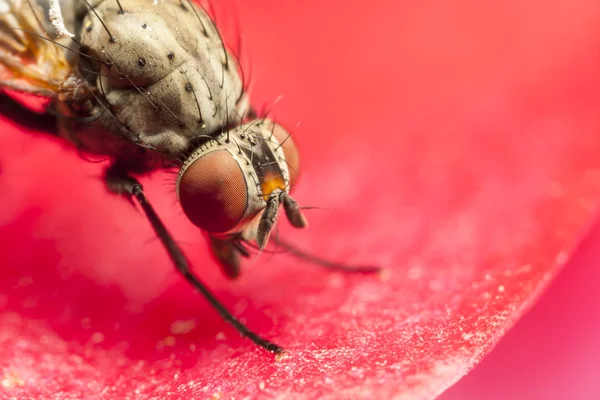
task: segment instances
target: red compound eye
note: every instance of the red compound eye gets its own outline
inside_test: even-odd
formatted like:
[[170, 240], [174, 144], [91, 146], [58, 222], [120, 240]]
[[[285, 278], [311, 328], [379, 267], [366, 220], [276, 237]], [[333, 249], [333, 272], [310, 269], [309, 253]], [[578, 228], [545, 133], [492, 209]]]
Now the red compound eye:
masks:
[[299, 175], [299, 155], [298, 150], [289, 133], [281, 126], [276, 124], [274, 128], [273, 134], [274, 136], [280, 144], [283, 143], [282, 147], [288, 166], [290, 177], [290, 186], [293, 188], [297, 182]]
[[186, 169], [179, 181], [178, 192], [181, 206], [188, 219], [198, 227], [203, 230], [214, 233], [225, 232], [235, 227], [244, 217], [248, 204], [248, 191], [245, 177], [238, 163], [227, 150], [216, 150], [199, 157]]

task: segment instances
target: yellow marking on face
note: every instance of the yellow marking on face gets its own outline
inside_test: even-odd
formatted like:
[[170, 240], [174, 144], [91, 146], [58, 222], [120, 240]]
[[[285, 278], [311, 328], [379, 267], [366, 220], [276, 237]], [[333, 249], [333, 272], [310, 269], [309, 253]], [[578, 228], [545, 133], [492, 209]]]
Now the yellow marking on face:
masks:
[[264, 200], [267, 201], [275, 189], [279, 189], [285, 191], [286, 186], [283, 177], [279, 174], [269, 172], [265, 175], [264, 179], [261, 183], [261, 188]]

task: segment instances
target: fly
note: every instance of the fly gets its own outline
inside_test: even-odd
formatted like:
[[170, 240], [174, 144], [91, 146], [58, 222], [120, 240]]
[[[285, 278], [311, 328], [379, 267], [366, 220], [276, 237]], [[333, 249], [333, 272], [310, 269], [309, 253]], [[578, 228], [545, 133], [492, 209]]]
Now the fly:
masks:
[[[282, 208], [292, 226], [305, 229], [307, 222], [301, 208], [289, 193], [298, 179], [299, 155], [289, 131], [266, 116], [260, 118], [250, 106], [237, 60], [225, 45], [214, 22], [203, 7], [188, 0], [37, 0], [0, 0], [0, 89], [46, 97], [48, 113], [54, 116], [58, 135], [70, 141], [83, 153], [107, 156], [111, 161], [104, 177], [107, 189], [139, 204], [179, 273], [241, 334], [269, 352], [281, 354], [284, 349], [250, 330], [230, 313], [191, 269], [185, 256], [147, 198], [141, 185], [135, 177], [160, 169], [178, 169], [175, 185], [179, 203], [188, 219], [204, 232], [213, 253], [227, 276], [232, 279], [240, 275], [240, 259], [250, 257], [252, 249], [265, 250]], [[372, 266], [349, 266], [317, 258], [273, 236], [270, 240], [294, 255], [328, 268], [353, 272], [377, 272], [380, 268]]]

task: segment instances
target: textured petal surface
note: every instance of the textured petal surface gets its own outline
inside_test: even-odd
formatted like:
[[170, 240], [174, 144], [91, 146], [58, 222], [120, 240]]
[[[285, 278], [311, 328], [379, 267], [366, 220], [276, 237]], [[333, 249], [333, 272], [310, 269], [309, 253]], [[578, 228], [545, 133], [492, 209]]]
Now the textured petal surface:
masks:
[[74, 398], [304, 397], [429, 399], [435, 397], [473, 367], [528, 308], [564, 264], [594, 219], [600, 197], [600, 2], [507, 1], [492, 5], [475, 0], [438, 2], [300, 2], [253, 1], [238, 4], [246, 50], [251, 56], [254, 103], [268, 105], [282, 93], [285, 97], [276, 107], [277, 119], [292, 127], [301, 120], [294, 134], [302, 155], [303, 176], [295, 195], [301, 203], [327, 208], [310, 214], [311, 227], [306, 233], [281, 227], [281, 234], [319, 255], [351, 262], [376, 262], [390, 267], [391, 275], [381, 277], [351, 276], [326, 272], [285, 255], [263, 256], [235, 282], [227, 282], [209, 257], [206, 244], [176, 206], [172, 175], [156, 174], [143, 180], [149, 195], [201, 275], [231, 309], [257, 331], [290, 350], [289, 357], [278, 362], [237, 335], [177, 276], [141, 214], [121, 199], [107, 194], [100, 179], [103, 165], [85, 162], [64, 143], [42, 137], [0, 116], [0, 271], [0, 372], [2, 396]]
[[595, 400], [600, 390], [600, 383], [597, 378], [600, 374], [600, 367], [597, 361], [600, 357], [600, 315], [598, 311], [600, 299], [597, 292], [600, 285], [600, 271], [597, 267], [600, 256], [600, 225], [596, 224], [589, 236], [574, 253], [572, 258], [535, 307], [503, 338], [491, 354], [471, 373], [442, 395], [439, 400], [489, 399], [493, 400], [516, 399], [541, 400], [559, 400], [572, 398], [583, 400]]

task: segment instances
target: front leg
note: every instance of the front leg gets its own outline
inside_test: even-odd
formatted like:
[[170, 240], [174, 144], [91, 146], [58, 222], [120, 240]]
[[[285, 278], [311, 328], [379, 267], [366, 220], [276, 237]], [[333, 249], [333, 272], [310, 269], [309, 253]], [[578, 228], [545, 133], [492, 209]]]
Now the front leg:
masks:
[[237, 278], [240, 274], [240, 255], [248, 258], [249, 254], [242, 246], [235, 246], [239, 243], [234, 240], [221, 239], [213, 235], [208, 235], [208, 239], [213, 255], [219, 263], [224, 273], [228, 278], [233, 279]]
[[283, 353], [283, 348], [259, 336], [248, 328], [232, 315], [199, 278], [192, 272], [185, 256], [161, 220], [145, 195], [141, 184], [118, 165], [114, 165], [106, 171], [105, 180], [108, 190], [123, 196], [133, 202], [134, 198], [138, 202], [161, 242], [167, 251], [176, 269], [211, 305], [220, 315], [223, 319], [230, 323], [241, 335], [247, 337], [257, 345], [272, 353], [279, 354]]

